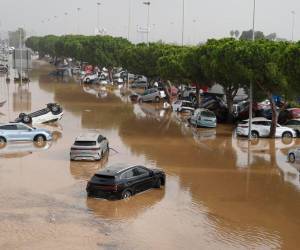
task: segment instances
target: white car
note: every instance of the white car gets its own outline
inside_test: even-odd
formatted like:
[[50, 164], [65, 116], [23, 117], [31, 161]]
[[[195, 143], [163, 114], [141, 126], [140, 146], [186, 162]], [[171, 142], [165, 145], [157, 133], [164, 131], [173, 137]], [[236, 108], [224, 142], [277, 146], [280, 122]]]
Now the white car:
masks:
[[[251, 133], [251, 134], [253, 138], [264, 137], [268, 137], [270, 133], [270, 129], [272, 122], [272, 121], [262, 117], [257, 117], [259, 118], [253, 118], [252, 122]], [[295, 138], [296, 136], [296, 131], [290, 128], [282, 126], [278, 124], [277, 124], [275, 137], [280, 138], [284, 138], [282, 137], [289, 138]], [[248, 136], [249, 132], [249, 120], [245, 120], [241, 122], [240, 122], [237, 127], [236, 132], [238, 136]]]
[[61, 119], [63, 115], [63, 111], [60, 105], [59, 105], [55, 103], [49, 103], [45, 109], [42, 109], [35, 112], [29, 114], [21, 113], [20, 113], [18, 118], [14, 121], [17, 122], [21, 122], [25, 124], [40, 124], [44, 123], [57, 121]]
[[195, 109], [192, 102], [183, 100], [179, 100], [175, 101], [172, 105], [172, 107], [173, 111], [182, 112], [187, 112], [185, 111], [192, 112], [195, 110]]
[[85, 83], [91, 83], [98, 80], [99, 77], [97, 73], [93, 74], [88, 74], [84, 76], [83, 81]]
[[97, 133], [86, 133], [88, 134], [81, 135], [76, 138], [74, 143], [71, 148], [70, 153], [70, 160], [89, 161], [97, 161], [103, 159], [105, 153], [109, 151], [109, 143], [107, 139], [101, 135]]

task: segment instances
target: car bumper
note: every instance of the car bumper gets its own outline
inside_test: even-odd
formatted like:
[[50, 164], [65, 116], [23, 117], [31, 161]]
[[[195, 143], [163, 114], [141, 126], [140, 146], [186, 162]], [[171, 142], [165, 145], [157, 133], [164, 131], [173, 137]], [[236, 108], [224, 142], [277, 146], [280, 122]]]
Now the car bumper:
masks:
[[118, 191], [105, 191], [95, 188], [96, 187], [87, 186], [86, 191], [87, 191], [87, 195], [88, 197], [99, 198], [110, 200], [114, 200], [121, 199], [122, 193]]
[[71, 152], [70, 155], [70, 159], [76, 161], [96, 161], [101, 159], [101, 157], [98, 153], [94, 154], [87, 154], [75, 153]]

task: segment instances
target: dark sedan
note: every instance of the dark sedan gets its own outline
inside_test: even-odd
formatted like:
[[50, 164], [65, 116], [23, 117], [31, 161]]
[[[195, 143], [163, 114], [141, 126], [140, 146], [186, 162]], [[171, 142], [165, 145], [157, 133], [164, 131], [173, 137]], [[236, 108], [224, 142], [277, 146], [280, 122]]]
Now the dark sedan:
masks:
[[137, 193], [153, 188], [159, 188], [165, 185], [165, 174], [163, 171], [156, 169], [149, 169], [145, 167], [141, 166], [132, 166], [122, 165], [118, 164], [105, 168], [99, 172], [94, 175], [88, 183], [86, 189], [88, 196], [100, 198], [111, 199], [125, 199]]

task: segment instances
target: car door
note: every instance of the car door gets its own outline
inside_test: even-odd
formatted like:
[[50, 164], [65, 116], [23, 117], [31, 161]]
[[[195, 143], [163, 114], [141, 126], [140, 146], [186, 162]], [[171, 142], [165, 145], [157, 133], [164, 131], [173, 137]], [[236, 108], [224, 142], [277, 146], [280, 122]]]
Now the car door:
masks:
[[133, 170], [133, 174], [136, 179], [136, 190], [139, 192], [145, 191], [146, 190], [152, 187], [153, 187], [153, 181], [154, 183], [153, 176], [151, 176], [150, 171], [142, 167], [135, 167]]
[[33, 136], [32, 129], [22, 124], [17, 124], [18, 141], [19, 140], [33, 140], [34, 134]]
[[1, 129], [3, 132], [3, 136], [8, 140], [17, 140], [18, 138], [17, 126], [13, 124], [9, 124], [11, 125], [5, 125], [1, 127]]
[[260, 133], [259, 131], [260, 136], [264, 137], [268, 137], [270, 133], [271, 122], [267, 121], [261, 121], [259, 122], [258, 123], [259, 129]]

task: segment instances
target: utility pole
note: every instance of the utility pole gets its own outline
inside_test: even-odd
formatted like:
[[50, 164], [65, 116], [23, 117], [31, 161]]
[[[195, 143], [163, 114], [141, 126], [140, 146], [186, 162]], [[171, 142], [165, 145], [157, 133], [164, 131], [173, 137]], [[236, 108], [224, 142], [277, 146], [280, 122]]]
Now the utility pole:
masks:
[[[250, 82], [249, 97], [249, 125], [248, 140], [251, 141], [252, 137], [251, 133], [252, 131], [252, 119], [253, 113], [252, 115], [253, 107], [253, 80], [252, 78]], [[255, 20], [256, 4], [256, 0], [253, 0], [253, 15], [252, 38], [253, 43], [255, 40]]]
[[129, 4], [128, 19], [128, 31], [127, 38], [129, 42], [130, 39], [130, 34], [131, 20], [131, 0], [129, 0]]
[[295, 11], [291, 11], [292, 17], [292, 37], [291, 41], [294, 42], [294, 36], [295, 22], [295, 13], [296, 15]]
[[79, 34], [79, 30], [80, 32], [79, 27], [80, 19], [79, 21], [80, 15], [80, 13], [79, 15], [81, 8], [77, 8], [78, 19], [77, 20], [77, 34]]
[[182, 0], [182, 31], [181, 44], [183, 47], [184, 43], [184, 37], [185, 21], [185, 0]]
[[151, 2], [143, 2], [143, 4], [148, 6], [147, 21], [147, 43], [149, 46], [149, 38], [150, 26], [149, 28], [150, 22], [150, 8]]
[[[67, 25], [67, 19], [68, 13], [66, 12], [64, 14], [65, 18], [65, 22]], [[67, 35], [67, 31], [66, 30], [65, 35]]]
[[97, 36], [100, 32], [100, 23], [99, 25], [100, 21], [100, 9], [99, 11], [101, 3], [99, 2], [97, 2]]

